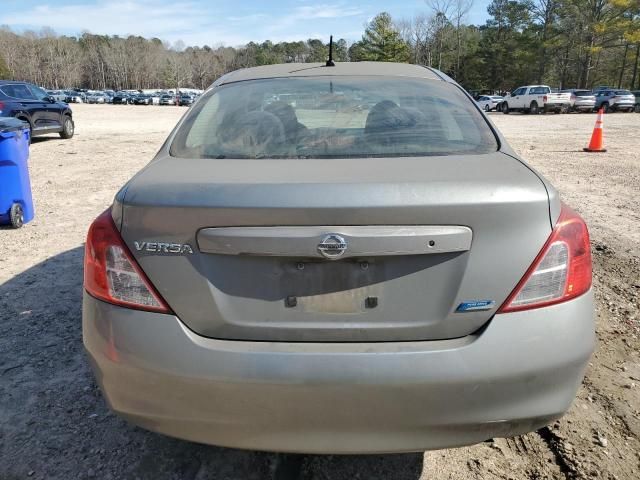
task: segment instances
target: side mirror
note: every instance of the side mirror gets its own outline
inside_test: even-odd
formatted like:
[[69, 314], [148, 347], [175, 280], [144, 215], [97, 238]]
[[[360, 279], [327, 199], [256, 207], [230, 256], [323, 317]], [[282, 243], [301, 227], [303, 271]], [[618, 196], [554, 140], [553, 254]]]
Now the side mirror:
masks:
[[49, 103], [56, 103], [56, 99], [52, 96], [47, 96], [46, 99]]

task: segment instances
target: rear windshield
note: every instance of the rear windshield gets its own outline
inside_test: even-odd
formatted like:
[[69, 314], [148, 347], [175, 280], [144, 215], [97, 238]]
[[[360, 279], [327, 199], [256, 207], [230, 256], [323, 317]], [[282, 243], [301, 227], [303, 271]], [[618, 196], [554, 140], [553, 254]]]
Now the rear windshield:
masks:
[[614, 92], [616, 93], [614, 94], [618, 95], [634, 95], [628, 90], [618, 90]]
[[549, 87], [534, 87], [529, 90], [529, 94], [543, 94], [550, 93], [551, 91]]
[[187, 158], [335, 158], [414, 156], [488, 153], [497, 149], [496, 138], [476, 106], [456, 87], [445, 82], [397, 77], [308, 77], [304, 78], [283, 78], [247, 81], [229, 84], [207, 92], [187, 115], [171, 146], [172, 156]]

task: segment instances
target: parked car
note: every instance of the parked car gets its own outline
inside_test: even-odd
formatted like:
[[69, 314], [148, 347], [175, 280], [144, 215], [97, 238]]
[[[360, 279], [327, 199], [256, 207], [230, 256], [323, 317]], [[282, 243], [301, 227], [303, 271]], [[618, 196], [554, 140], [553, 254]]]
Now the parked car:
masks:
[[631, 92], [634, 94], [635, 98], [635, 105], [634, 110], [636, 113], [640, 113], [640, 90], [639, 90]]
[[46, 93], [56, 101], [59, 102], [65, 102], [66, 98], [66, 93], [62, 91], [58, 90], [47, 90]]
[[114, 104], [126, 104], [130, 103], [129, 100], [131, 97], [130, 93], [124, 92], [116, 92], [112, 100], [113, 105]]
[[172, 95], [165, 94], [160, 97], [159, 104], [162, 105], [175, 105], [176, 103], [176, 96]]
[[82, 92], [76, 91], [70, 90], [72, 91], [66, 91], [65, 94], [66, 94], [65, 101], [67, 103], [84, 103], [86, 98], [84, 93]]
[[133, 101], [132, 103], [136, 105], [151, 105], [153, 102], [152, 96], [147, 94], [140, 94], [138, 95], [133, 97]]
[[0, 116], [17, 118], [29, 124], [32, 137], [54, 133], [58, 133], [64, 140], [73, 137], [74, 131], [74, 123], [71, 109], [67, 103], [58, 102], [43, 89], [35, 85], [25, 82], [10, 81], [0, 80]]
[[179, 98], [179, 105], [184, 106], [188, 106], [192, 105], [194, 101], [194, 97], [188, 94], [184, 94], [177, 98]]
[[569, 93], [571, 97], [570, 96], [571, 108], [570, 106], [571, 111], [590, 112], [594, 109], [596, 102], [595, 95], [591, 91], [587, 90], [573, 89], [563, 90], [562, 93]]
[[500, 105], [504, 100], [504, 97], [498, 96], [480, 96], [477, 100], [478, 105], [487, 112], [494, 110], [497, 110]]
[[552, 93], [550, 87], [543, 85], [534, 85], [528, 86], [520, 87], [512, 92], [509, 96], [505, 97], [504, 101], [501, 105], [502, 112], [507, 114], [513, 111], [520, 111], [535, 114], [542, 112], [554, 111], [556, 113], [568, 112], [570, 107], [570, 94], [566, 93]]
[[106, 95], [102, 92], [98, 91], [94, 92], [89, 92], [86, 97], [86, 103], [95, 104], [102, 104], [107, 103], [106, 99]]
[[[82, 337], [109, 408], [142, 427], [196, 442], [257, 450], [317, 453], [372, 453], [447, 448], [535, 430], [561, 416], [571, 405], [594, 347], [594, 312], [589, 235], [584, 221], [560, 200], [559, 194], [545, 178], [525, 164], [484, 118], [472, 99], [444, 73], [417, 65], [386, 63], [340, 63], [327, 68], [322, 62], [301, 70], [288, 64], [243, 69], [221, 77], [182, 118], [152, 162], [126, 183], [111, 207], [93, 222], [86, 241]], [[368, 106], [355, 117], [325, 106], [333, 94], [333, 104]], [[286, 98], [305, 98], [303, 107], [280, 100]]]
[[628, 90], [618, 89], [612, 90], [604, 90], [597, 92], [595, 96], [596, 100], [595, 108], [598, 109], [602, 108], [606, 112], [616, 112], [614, 111], [631, 112], [634, 110], [636, 101], [635, 95]]

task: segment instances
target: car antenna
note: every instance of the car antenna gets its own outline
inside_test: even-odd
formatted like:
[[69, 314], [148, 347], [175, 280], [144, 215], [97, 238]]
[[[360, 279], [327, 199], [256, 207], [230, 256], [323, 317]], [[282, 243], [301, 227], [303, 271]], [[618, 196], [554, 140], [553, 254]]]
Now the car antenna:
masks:
[[335, 66], [335, 64], [333, 60], [333, 37], [331, 34], [330, 38], [329, 47], [329, 56], [327, 61], [326, 64], [327, 67], [331, 67]]

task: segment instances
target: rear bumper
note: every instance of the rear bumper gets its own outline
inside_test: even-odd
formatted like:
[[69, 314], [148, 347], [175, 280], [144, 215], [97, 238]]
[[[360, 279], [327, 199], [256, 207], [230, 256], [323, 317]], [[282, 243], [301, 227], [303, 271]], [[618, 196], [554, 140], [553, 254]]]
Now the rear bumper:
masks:
[[595, 102], [586, 103], [582, 103], [576, 102], [573, 106], [574, 109], [579, 110], [593, 110], [595, 107]]
[[629, 109], [633, 109], [635, 105], [633, 102], [614, 102], [616, 103], [611, 103], [610, 106], [615, 109], [622, 109], [620, 110]]
[[580, 384], [594, 345], [593, 296], [591, 292], [575, 300], [543, 309], [498, 315], [478, 334], [455, 340], [416, 342], [339, 344], [254, 342], [208, 339], [192, 333], [176, 317], [121, 308], [93, 299], [85, 293], [83, 307], [83, 337], [96, 376], [111, 409], [138, 425], [164, 434], [199, 442], [246, 449], [314, 453], [366, 453], [413, 451], [466, 445], [501, 436], [509, 436], [531, 431], [562, 415], [569, 407]]
[[561, 101], [555, 102], [551, 101], [545, 103], [544, 106], [545, 109], [556, 109], [567, 108], [571, 107], [571, 104], [566, 102], [559, 102]]

